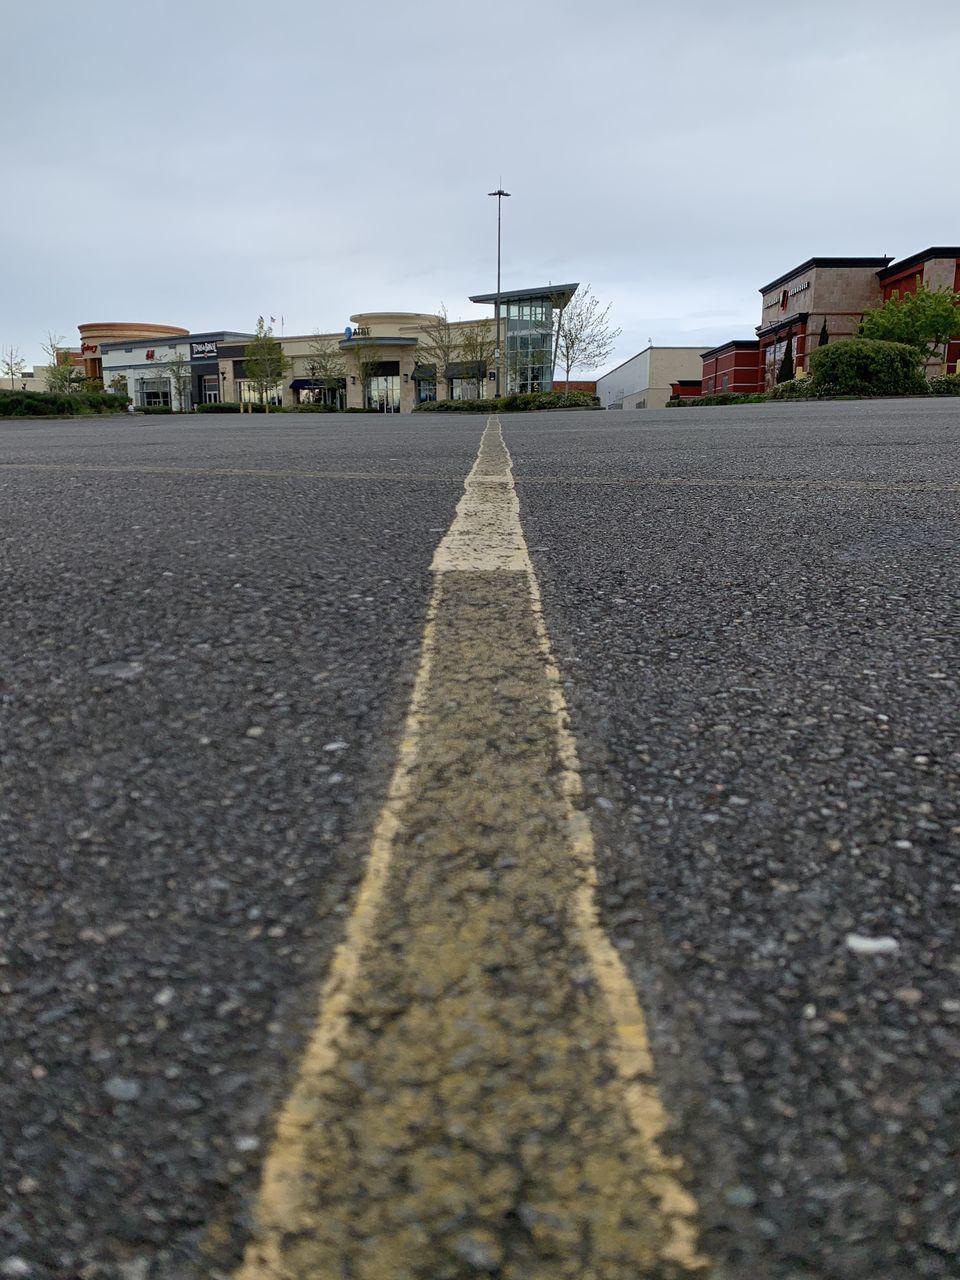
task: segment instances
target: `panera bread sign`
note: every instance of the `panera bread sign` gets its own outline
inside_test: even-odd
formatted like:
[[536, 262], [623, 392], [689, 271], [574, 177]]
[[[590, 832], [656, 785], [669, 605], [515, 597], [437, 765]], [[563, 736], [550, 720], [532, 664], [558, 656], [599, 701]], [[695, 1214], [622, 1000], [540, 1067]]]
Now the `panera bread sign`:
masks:
[[215, 341], [191, 342], [191, 360], [197, 360], [217, 357], [217, 344]]

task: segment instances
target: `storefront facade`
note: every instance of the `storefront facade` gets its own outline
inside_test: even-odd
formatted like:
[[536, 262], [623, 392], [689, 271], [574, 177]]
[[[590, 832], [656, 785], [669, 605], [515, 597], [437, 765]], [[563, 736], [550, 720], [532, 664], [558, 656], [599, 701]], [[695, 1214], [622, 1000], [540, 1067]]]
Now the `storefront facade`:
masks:
[[807, 372], [809, 355], [822, 340], [833, 341], [855, 336], [864, 313], [880, 303], [877, 273], [892, 261], [886, 257], [839, 258], [812, 258], [762, 287], [762, 320], [758, 327], [760, 390], [775, 385], [788, 342], [792, 344], [794, 369], [801, 374]]
[[169, 408], [176, 411], [191, 411], [197, 404], [217, 402], [224, 398], [218, 353], [221, 342], [241, 340], [248, 341], [252, 335], [219, 331], [193, 334], [183, 330], [184, 336], [164, 341], [151, 337], [101, 344], [102, 375], [106, 389], [120, 389], [121, 380], [126, 382], [126, 392], [135, 408]]
[[[103, 379], [103, 356], [102, 349], [105, 345], [125, 347], [133, 343], [141, 341], [158, 346], [167, 344], [170, 340], [187, 336], [189, 331], [181, 327], [130, 322], [95, 322], [78, 325], [80, 340], [79, 356], [85, 379]], [[109, 389], [109, 379], [104, 379], [104, 385]]]

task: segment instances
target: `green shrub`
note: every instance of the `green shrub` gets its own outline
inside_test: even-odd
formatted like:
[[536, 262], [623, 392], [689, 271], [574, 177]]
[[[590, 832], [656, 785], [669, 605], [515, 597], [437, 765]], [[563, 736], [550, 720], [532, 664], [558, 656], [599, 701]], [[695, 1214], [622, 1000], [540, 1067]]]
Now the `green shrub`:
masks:
[[[242, 405], [237, 402], [225, 402], [198, 404], [195, 412], [202, 413], [227, 413], [232, 414], [252, 412], [261, 414], [267, 411], [262, 404], [250, 404]], [[303, 406], [282, 406], [270, 405], [269, 410], [270, 414], [295, 412], [299, 412]]]
[[952, 375], [945, 375], [932, 378], [929, 383], [929, 391], [935, 395], [960, 396], [960, 373]]
[[856, 338], [816, 348], [810, 355], [812, 394], [819, 396], [893, 396], [926, 394], [927, 386], [923, 373], [924, 356], [915, 346], [866, 338]]
[[496, 400], [487, 400], [463, 399], [459, 400], [441, 400], [422, 402], [414, 406], [414, 412], [472, 413], [491, 413], [496, 412]]
[[334, 413], [339, 411], [335, 405], [321, 402], [305, 402], [292, 407], [289, 411], [300, 413]]
[[125, 412], [129, 403], [128, 397], [102, 392], [72, 392], [0, 391], [0, 417], [40, 417], [53, 416], [62, 417]]
[[812, 379], [804, 377], [781, 382], [772, 387], [766, 395], [769, 400], [788, 400], [807, 399], [813, 397]]
[[163, 405], [157, 405], [155, 406], [135, 406], [135, 413], [152, 416], [164, 416], [173, 414], [172, 407]]
[[598, 396], [580, 391], [550, 391], [552, 392], [511, 393], [497, 399], [441, 400], [421, 403], [415, 406], [415, 411], [454, 413], [507, 413], [543, 410], [600, 408]]
[[693, 407], [702, 406], [711, 407], [764, 402], [768, 399], [768, 394], [761, 392], [757, 393], [735, 392], [719, 392], [698, 397], [690, 398], [682, 398], [668, 402], [667, 407]]

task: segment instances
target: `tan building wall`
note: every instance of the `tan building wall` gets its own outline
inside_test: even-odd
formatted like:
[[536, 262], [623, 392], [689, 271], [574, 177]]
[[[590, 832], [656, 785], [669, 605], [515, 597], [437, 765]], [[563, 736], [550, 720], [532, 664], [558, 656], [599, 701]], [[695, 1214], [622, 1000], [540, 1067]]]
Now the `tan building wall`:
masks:
[[699, 379], [702, 372], [702, 346], [692, 347], [649, 347], [597, 379], [597, 393], [604, 407], [612, 409], [657, 409], [665, 407], [671, 394], [671, 383], [686, 378]]
[[671, 383], [683, 379], [692, 379], [700, 377], [702, 370], [702, 357], [701, 348], [671, 347], [654, 347], [651, 352], [650, 371], [650, 385], [647, 390], [646, 399], [648, 408], [664, 408], [671, 395]]
[[956, 289], [957, 267], [957, 260], [954, 256], [949, 258], [933, 258], [923, 264], [923, 283], [930, 290], [948, 289], [952, 290]]
[[[345, 339], [345, 332], [285, 336], [280, 339], [284, 353], [292, 366], [283, 379], [282, 402], [285, 407], [298, 404], [298, 393], [291, 384], [297, 380], [311, 377], [311, 367], [318, 342], [328, 346], [339, 360], [345, 382], [347, 408], [366, 408], [366, 389], [363, 382], [362, 365], [367, 360], [396, 363], [401, 412], [411, 412], [416, 404], [417, 388], [414, 371], [417, 364], [433, 364], [432, 358], [422, 345], [425, 331], [436, 323], [437, 317], [429, 313], [378, 312], [353, 314], [350, 318], [352, 328], [359, 331], [358, 337], [346, 346], [341, 346]], [[225, 399], [231, 401], [239, 398], [233, 371], [233, 358], [226, 358], [219, 361]], [[471, 325], [482, 323], [492, 335], [493, 319], [479, 318], [475, 320], [450, 322], [454, 336]], [[483, 383], [482, 396], [487, 399], [495, 394], [493, 382], [488, 379]], [[442, 370], [438, 377], [438, 398], [445, 398], [446, 388]]]

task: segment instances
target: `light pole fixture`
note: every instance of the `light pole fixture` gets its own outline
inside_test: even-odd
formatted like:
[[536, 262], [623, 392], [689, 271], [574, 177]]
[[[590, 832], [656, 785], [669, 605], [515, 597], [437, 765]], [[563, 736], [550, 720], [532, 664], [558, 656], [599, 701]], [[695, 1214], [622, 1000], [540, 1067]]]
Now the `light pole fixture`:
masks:
[[487, 194], [498, 199], [497, 232], [497, 277], [495, 311], [495, 355], [496, 377], [495, 389], [497, 399], [501, 393], [501, 337], [500, 318], [501, 268], [501, 212], [502, 198], [509, 197], [511, 193], [499, 188]]

